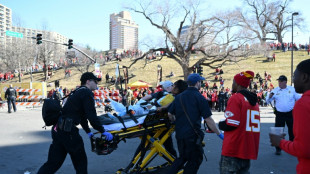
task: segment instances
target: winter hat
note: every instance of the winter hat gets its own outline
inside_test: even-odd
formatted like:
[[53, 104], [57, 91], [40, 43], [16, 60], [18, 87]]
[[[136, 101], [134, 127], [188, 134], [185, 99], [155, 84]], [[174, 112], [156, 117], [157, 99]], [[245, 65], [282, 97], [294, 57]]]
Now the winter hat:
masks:
[[248, 87], [250, 83], [250, 79], [253, 79], [254, 77], [254, 72], [252, 71], [247, 71], [239, 73], [234, 76], [234, 79], [237, 84], [246, 88]]

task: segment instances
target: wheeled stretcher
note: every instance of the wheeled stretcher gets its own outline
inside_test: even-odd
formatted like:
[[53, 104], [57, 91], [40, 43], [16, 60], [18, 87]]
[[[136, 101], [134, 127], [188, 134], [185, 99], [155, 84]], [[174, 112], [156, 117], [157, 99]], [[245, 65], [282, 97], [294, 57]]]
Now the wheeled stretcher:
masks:
[[[141, 148], [139, 148], [129, 164], [126, 168], [122, 168], [116, 171], [117, 174], [126, 173], [141, 173], [146, 171], [150, 171], [165, 167], [172, 164], [175, 158], [175, 157], [166, 150], [163, 145], [165, 141], [169, 138], [174, 131], [174, 125], [171, 125], [168, 119], [167, 113], [162, 113], [154, 112], [147, 115], [142, 123], [136, 126], [123, 128], [121, 130], [117, 130], [109, 131], [114, 136], [112, 141], [107, 141], [102, 137], [95, 137], [95, 136], [91, 138], [91, 145], [92, 151], [100, 155], [107, 155], [114, 151], [120, 141], [126, 141], [126, 139], [139, 137], [141, 140]], [[153, 167], [149, 167], [150, 162], [159, 155], [167, 162], [161, 165]]]

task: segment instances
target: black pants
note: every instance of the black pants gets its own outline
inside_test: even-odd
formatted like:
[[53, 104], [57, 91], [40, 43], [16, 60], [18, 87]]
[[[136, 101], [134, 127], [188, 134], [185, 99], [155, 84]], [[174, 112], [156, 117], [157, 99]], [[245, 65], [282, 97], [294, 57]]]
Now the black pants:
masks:
[[38, 174], [54, 174], [62, 165], [65, 159], [67, 154], [69, 154], [77, 174], [87, 174], [87, 157], [85, 152], [83, 140], [82, 139], [78, 132], [78, 128], [72, 128], [74, 129], [70, 132], [65, 132], [58, 129], [57, 128], [57, 133], [54, 129], [53, 125], [52, 132], [52, 137], [53, 141], [49, 148], [48, 159], [46, 163], [39, 169]]
[[15, 97], [8, 97], [7, 101], [8, 103], [8, 112], [11, 113], [11, 109], [13, 105], [14, 112], [16, 112], [16, 102], [15, 104], [16, 100]]
[[218, 111], [220, 112], [224, 111], [224, 100], [219, 100], [219, 106]]
[[196, 145], [196, 144], [197, 137], [194, 137], [196, 136], [185, 139], [177, 139], [178, 148], [179, 152], [179, 156], [172, 164], [167, 173], [168, 174], [176, 174], [180, 169], [184, 169], [184, 170], [183, 174], [196, 174], [202, 162], [203, 158], [203, 152], [202, 145]]
[[[288, 128], [289, 140], [292, 141], [294, 140], [293, 129], [293, 118], [292, 111], [288, 112], [281, 112], [277, 111], [275, 112], [276, 116], [275, 123], [275, 127], [285, 127], [285, 123], [286, 124]], [[279, 150], [281, 149], [277, 147], [276, 149]]]

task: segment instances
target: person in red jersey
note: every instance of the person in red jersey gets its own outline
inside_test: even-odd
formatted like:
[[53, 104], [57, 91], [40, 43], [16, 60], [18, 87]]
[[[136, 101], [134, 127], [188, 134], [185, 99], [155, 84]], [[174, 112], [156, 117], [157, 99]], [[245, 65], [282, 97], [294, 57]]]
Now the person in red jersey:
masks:
[[250, 71], [246, 71], [235, 75], [232, 86], [232, 91], [236, 94], [231, 96], [231, 97], [228, 101], [227, 107], [224, 115], [226, 118], [225, 120], [219, 122], [219, 128], [224, 131], [224, 137], [222, 149], [222, 154], [220, 162], [220, 174], [233, 174], [237, 173], [239, 174], [248, 173], [250, 166], [250, 160], [256, 160], [258, 155], [259, 144], [260, 130], [260, 119], [259, 106], [257, 102], [257, 95], [247, 90], [250, 83], [250, 79], [254, 78], [254, 72]]
[[279, 147], [286, 152], [292, 155], [297, 157], [299, 162], [296, 168], [297, 174], [310, 174], [310, 129], [309, 125], [310, 119], [310, 68], [309, 70], [310, 64], [310, 58], [299, 63], [294, 73], [294, 86], [297, 93], [303, 93], [302, 97], [296, 102], [293, 111], [293, 117], [294, 121], [293, 126], [293, 132], [295, 137], [293, 141], [284, 140], [284, 135], [279, 135], [269, 134], [270, 138], [271, 145], [274, 146]]

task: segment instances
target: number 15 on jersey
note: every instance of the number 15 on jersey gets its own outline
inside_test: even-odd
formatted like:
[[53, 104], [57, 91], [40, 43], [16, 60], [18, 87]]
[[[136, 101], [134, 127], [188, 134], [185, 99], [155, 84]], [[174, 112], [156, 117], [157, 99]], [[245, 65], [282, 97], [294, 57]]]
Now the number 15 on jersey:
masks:
[[255, 110], [252, 110], [248, 109], [247, 112], [247, 118], [246, 127], [246, 131], [253, 132], [260, 132], [260, 116], [259, 111]]

